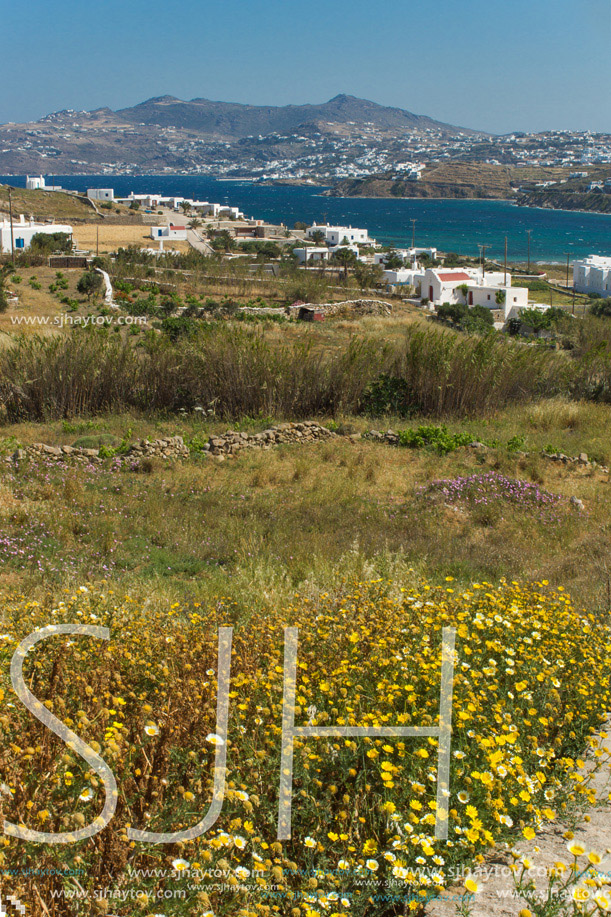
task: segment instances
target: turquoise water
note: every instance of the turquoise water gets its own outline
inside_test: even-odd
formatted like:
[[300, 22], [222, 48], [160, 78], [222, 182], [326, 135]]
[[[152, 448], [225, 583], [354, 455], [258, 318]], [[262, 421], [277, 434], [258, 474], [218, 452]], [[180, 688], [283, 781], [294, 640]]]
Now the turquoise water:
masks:
[[[468, 255], [478, 255], [478, 243], [487, 245], [487, 252], [491, 257], [502, 258], [504, 248], [504, 236], [508, 236], [508, 258], [525, 262], [527, 255], [527, 230], [531, 230], [531, 261], [564, 261], [569, 252], [571, 260], [589, 254], [611, 255], [611, 215], [517, 207], [504, 201], [359, 199], [333, 198], [322, 196], [320, 189], [306, 186], [277, 186], [182, 175], [146, 176], [91, 176], [55, 176], [55, 183], [72, 190], [84, 190], [88, 187], [113, 187], [118, 196], [146, 192], [189, 197], [239, 206], [247, 215], [292, 226], [296, 221], [347, 224], [366, 228], [380, 242], [409, 246], [412, 238], [412, 219], [416, 219], [416, 245], [434, 245], [442, 250]], [[25, 178], [0, 177], [0, 182], [25, 186]]]

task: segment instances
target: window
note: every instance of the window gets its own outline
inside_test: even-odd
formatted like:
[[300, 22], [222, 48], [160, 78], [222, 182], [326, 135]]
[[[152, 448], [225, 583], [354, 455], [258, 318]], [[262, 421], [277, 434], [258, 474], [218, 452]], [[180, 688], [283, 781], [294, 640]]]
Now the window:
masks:
[[20, 237], [15, 240], [15, 247], [19, 249], [24, 249], [25, 247], [25, 239]]

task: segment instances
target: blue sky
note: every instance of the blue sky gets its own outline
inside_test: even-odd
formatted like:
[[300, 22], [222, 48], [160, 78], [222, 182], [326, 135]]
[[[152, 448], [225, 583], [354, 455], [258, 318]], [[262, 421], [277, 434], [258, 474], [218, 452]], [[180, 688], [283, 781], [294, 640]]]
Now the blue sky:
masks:
[[76, 0], [29, 0], [10, 4], [5, 0], [2, 16], [2, 70], [14, 78], [0, 88], [0, 122], [36, 119], [61, 108], [90, 109], [107, 105], [115, 110], [161, 94], [261, 104], [320, 102], [342, 92], [407, 109], [455, 124], [499, 132], [559, 128], [611, 131], [611, 0], [358, 0], [298, 0]]

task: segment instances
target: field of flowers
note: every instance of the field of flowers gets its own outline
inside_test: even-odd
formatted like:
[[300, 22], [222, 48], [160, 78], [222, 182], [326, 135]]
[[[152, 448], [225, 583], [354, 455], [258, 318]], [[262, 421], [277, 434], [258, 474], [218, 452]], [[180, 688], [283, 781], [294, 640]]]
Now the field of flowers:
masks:
[[[116, 815], [104, 831], [78, 844], [40, 845], [4, 836], [1, 867], [12, 872], [11, 887], [37, 915], [92, 914], [239, 917], [279, 914], [294, 917], [396, 915], [421, 912], [424, 904], [494, 846], [526, 840], [593, 794], [577, 773], [582, 757], [611, 705], [609, 629], [599, 618], [578, 611], [562, 588], [552, 590], [545, 580], [528, 589], [516, 582], [474, 583], [465, 590], [449, 577], [442, 587], [423, 581], [416, 587], [383, 580], [338, 583], [334, 592], [314, 598], [296, 593], [286, 606], [246, 616], [228, 596], [204, 605], [176, 602], [165, 608], [88, 585], [65, 594], [63, 602], [36, 602], [21, 596], [5, 596], [4, 634], [0, 635], [2, 817], [36, 830], [70, 832], [89, 824], [102, 811], [105, 787], [89, 765], [26, 711], [14, 695], [7, 672], [17, 643], [37, 628], [67, 622], [109, 627], [109, 642], [83, 636], [53, 636], [38, 645], [25, 660], [26, 683], [34, 695], [103, 757], [115, 775], [118, 791]], [[441, 660], [441, 628], [456, 627], [448, 840], [435, 840], [437, 738], [299, 738], [295, 743], [291, 840], [277, 841], [283, 689], [284, 628], [299, 627], [296, 725], [435, 727], [438, 721]], [[128, 828], [169, 832], [191, 827], [203, 818], [211, 802], [215, 757], [223, 740], [216, 720], [218, 627], [234, 627], [227, 741], [227, 785], [220, 817], [207, 833], [189, 842], [150, 845], [129, 839]]]

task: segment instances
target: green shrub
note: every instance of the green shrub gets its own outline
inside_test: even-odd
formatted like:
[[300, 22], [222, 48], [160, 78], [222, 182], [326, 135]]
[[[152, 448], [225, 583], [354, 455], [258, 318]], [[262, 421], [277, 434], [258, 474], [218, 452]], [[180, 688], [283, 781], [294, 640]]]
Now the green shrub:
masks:
[[362, 404], [364, 412], [373, 416], [378, 416], [388, 414], [405, 417], [414, 414], [415, 406], [412, 399], [410, 389], [406, 381], [400, 378], [382, 374], [367, 387], [363, 395]]
[[412, 448], [429, 448], [441, 455], [447, 454], [454, 451], [458, 448], [468, 445], [472, 440], [472, 436], [466, 433], [450, 433], [445, 425], [422, 425], [414, 429], [410, 429], [399, 432], [399, 442], [401, 446]]

